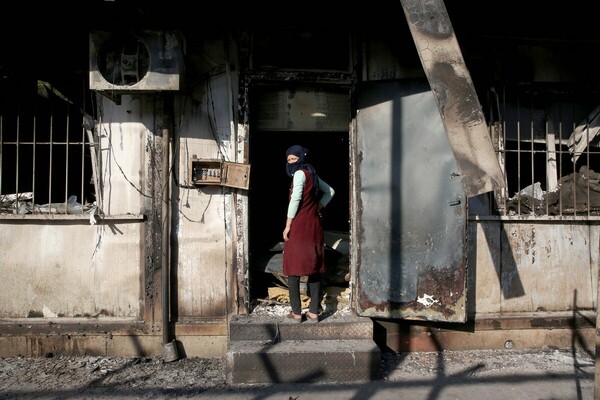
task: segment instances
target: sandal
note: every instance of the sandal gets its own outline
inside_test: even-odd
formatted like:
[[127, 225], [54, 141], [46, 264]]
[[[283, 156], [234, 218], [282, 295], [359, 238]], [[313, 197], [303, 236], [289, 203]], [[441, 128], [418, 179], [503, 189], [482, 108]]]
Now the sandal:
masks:
[[[319, 318], [318, 314], [313, 314], [309, 312], [308, 312], [305, 314], [307, 322], [314, 323], [319, 322]], [[310, 315], [314, 315], [314, 317], [312, 316]]]
[[293, 313], [289, 313], [286, 318], [291, 322], [294, 323], [300, 323], [302, 320], [302, 315], [295, 314]]

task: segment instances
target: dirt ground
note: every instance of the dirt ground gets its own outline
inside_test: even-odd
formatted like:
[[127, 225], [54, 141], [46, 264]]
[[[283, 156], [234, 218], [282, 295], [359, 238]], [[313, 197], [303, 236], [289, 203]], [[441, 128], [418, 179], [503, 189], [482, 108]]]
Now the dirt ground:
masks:
[[[202, 398], [303, 400], [324, 398], [339, 399], [460, 399], [482, 398], [478, 391], [482, 385], [489, 385], [484, 399], [561, 399], [592, 400], [594, 383], [594, 356], [586, 351], [539, 350], [533, 351], [512, 349], [508, 350], [456, 351], [417, 353], [384, 353], [380, 364], [382, 379], [360, 385], [340, 386], [337, 392], [332, 384], [309, 389], [307, 385], [286, 387], [286, 393], [272, 385], [256, 386], [242, 389], [226, 386], [225, 359], [188, 358], [170, 362], [152, 358], [81, 357], [11, 358], [0, 359], [0, 399], [169, 399]], [[476, 397], [468, 397], [469, 389]]]

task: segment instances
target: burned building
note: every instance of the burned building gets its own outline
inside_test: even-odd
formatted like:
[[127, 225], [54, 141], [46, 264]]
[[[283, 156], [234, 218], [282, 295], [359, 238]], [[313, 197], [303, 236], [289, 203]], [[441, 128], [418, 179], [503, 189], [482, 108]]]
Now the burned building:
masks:
[[591, 63], [580, 60], [593, 52], [598, 39], [578, 7], [498, 2], [493, 13], [456, 1], [380, 1], [349, 10], [347, 5], [307, 3], [291, 14], [275, 5], [214, 5], [198, 16], [184, 2], [116, 0], [69, 6], [44, 4], [22, 12], [32, 23], [15, 29], [3, 27], [0, 92], [0, 213], [1, 257], [0, 356], [58, 354], [158, 355], [174, 342], [188, 356], [226, 356], [233, 319], [250, 318], [274, 285], [285, 285], [277, 271], [289, 184], [284, 168], [285, 148], [298, 142], [309, 149], [311, 160], [337, 193], [324, 217], [330, 265], [330, 296], [339, 297], [333, 308], [345, 308], [363, 324], [366, 320], [379, 347], [412, 350], [502, 347], [509, 342], [525, 348], [570, 346], [574, 331], [586, 339], [593, 335], [597, 285], [598, 235], [598, 80]]

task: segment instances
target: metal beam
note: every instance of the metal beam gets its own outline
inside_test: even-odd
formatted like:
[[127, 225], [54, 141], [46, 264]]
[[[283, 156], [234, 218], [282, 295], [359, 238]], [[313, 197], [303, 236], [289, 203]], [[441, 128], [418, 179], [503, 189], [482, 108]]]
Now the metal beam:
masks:
[[496, 157], [486, 122], [469, 72], [466, 66], [443, 0], [400, 0], [423, 67], [436, 100], [449, 141], [460, 171], [467, 196], [473, 196], [504, 187], [502, 171]]

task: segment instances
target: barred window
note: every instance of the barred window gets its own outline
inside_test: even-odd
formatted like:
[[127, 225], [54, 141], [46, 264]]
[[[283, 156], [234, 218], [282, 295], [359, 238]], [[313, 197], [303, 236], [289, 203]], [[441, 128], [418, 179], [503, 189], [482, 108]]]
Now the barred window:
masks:
[[95, 205], [95, 188], [92, 162], [95, 158], [96, 142], [93, 136], [93, 125], [85, 122], [92, 118], [86, 113], [90, 106], [86, 104], [86, 76], [80, 73], [56, 78], [52, 81], [39, 79], [33, 76], [13, 76], [9, 72], [0, 78], [0, 215], [50, 214], [79, 215], [89, 212]]
[[580, 217], [585, 219], [600, 215], [600, 153], [598, 148], [600, 124], [600, 96], [596, 90], [585, 87], [575, 87], [537, 84], [506, 86], [489, 89], [488, 108], [490, 130], [499, 161], [504, 171], [506, 188], [495, 192], [494, 211], [502, 216], [533, 216]]

